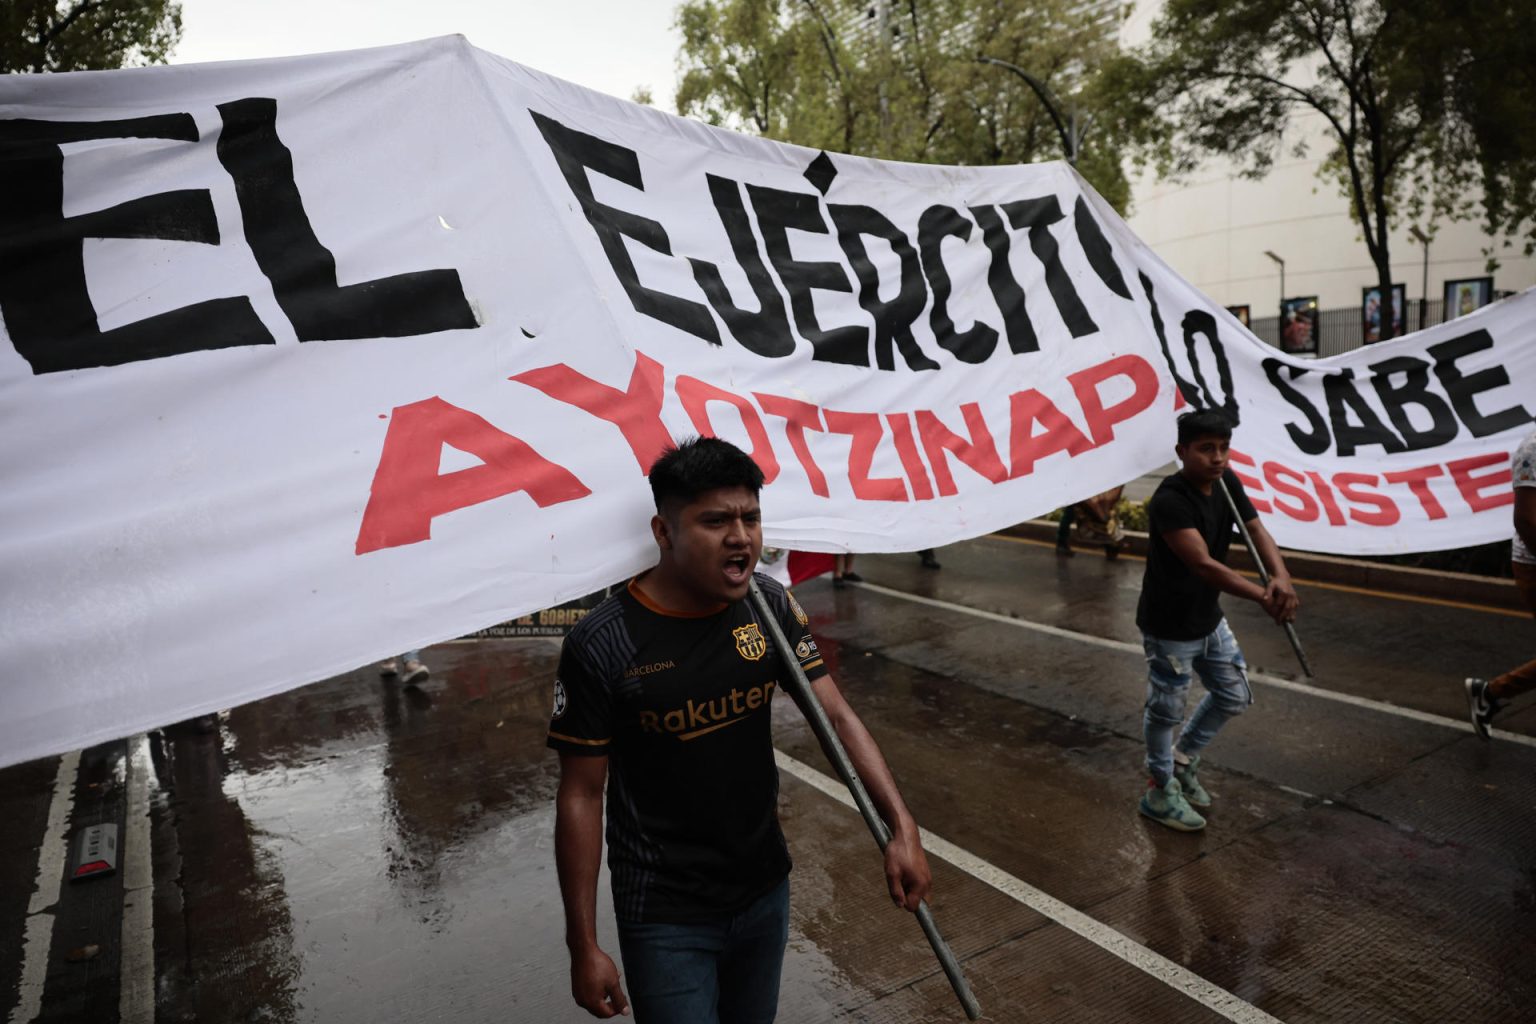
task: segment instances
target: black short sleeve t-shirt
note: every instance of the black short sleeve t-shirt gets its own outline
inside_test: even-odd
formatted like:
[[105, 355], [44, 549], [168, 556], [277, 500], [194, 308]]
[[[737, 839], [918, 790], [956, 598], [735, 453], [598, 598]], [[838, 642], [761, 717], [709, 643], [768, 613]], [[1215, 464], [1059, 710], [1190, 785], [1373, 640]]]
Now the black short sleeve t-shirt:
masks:
[[[1194, 640], [1210, 634], [1221, 621], [1220, 591], [1201, 580], [1168, 545], [1162, 534], [1190, 527], [1201, 534], [1213, 559], [1224, 562], [1237, 524], [1218, 486], [1207, 496], [1177, 472], [1163, 480], [1148, 503], [1149, 525], [1149, 549], [1136, 619], [1138, 627], [1146, 634], [1169, 640]], [[1236, 476], [1229, 469], [1223, 477], [1245, 523], [1258, 516]]]
[[[608, 756], [607, 839], [616, 916], [622, 923], [693, 923], [707, 915], [738, 910], [781, 883], [791, 862], [776, 814], [778, 775], [772, 747], [770, 703], [785, 679], [781, 661], [749, 598], [735, 602], [714, 613], [689, 618], [652, 606], [632, 581], [580, 621], [563, 643], [547, 745], [565, 754]], [[756, 578], [807, 676], [813, 680], [827, 673], [801, 607], [781, 585], [760, 573]]]

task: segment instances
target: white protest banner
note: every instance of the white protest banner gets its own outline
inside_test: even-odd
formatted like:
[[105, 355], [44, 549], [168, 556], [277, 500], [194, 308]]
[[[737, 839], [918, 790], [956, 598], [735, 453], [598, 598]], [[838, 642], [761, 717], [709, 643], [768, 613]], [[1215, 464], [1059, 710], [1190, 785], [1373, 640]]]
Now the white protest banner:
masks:
[[[1511, 454], [1531, 429], [1536, 402], [1536, 293], [1529, 292], [1477, 313], [1400, 339], [1312, 363], [1286, 358], [1271, 350], [1229, 357], [1233, 369], [1227, 399], [1235, 399], [1244, 422], [1233, 439], [1233, 466], [1272, 533], [1284, 547], [1343, 554], [1387, 554], [1449, 549], [1509, 539], [1513, 535]], [[1216, 378], [1208, 366], [1205, 380], [1219, 389]]]
[[972, 537], [1111, 487], [1169, 460], [1178, 373], [1189, 399], [1241, 411], [1237, 442], [1280, 542], [1329, 550], [1402, 550], [1476, 542], [1507, 534], [1508, 479], [1481, 462], [1512, 448], [1520, 397], [1536, 394], [1529, 295], [1432, 332], [1330, 362], [1299, 363], [1261, 344], [1163, 266], [1065, 164], [963, 169], [893, 164], [803, 150], [712, 129], [561, 83], [451, 38], [342, 55], [105, 73], [0, 77], [0, 473], [0, 644], [6, 652], [0, 764], [8, 764], [243, 702], [595, 591], [651, 564], [646, 467], [671, 438], [715, 432], [751, 451], [769, 478], [763, 496], [768, 543], [803, 550], [904, 551]]
[[1154, 329], [1181, 394], [1193, 405], [1223, 408], [1239, 425], [1233, 439], [1232, 464], [1270, 532], [1284, 548], [1341, 554], [1374, 555], [1442, 550], [1507, 540], [1513, 535], [1510, 455], [1536, 422], [1536, 289], [1435, 327], [1322, 360], [1285, 353], [1258, 340], [1233, 317], [1169, 271], [1156, 258], [1096, 196], [1091, 196], [1115, 244], [1136, 264], [1155, 308]]

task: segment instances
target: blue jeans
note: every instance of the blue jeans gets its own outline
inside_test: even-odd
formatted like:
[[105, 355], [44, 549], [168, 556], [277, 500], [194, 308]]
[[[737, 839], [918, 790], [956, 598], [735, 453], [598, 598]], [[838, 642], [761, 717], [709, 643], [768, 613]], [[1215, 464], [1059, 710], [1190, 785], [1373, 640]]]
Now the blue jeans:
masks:
[[724, 913], [707, 923], [619, 925], [619, 938], [628, 994], [636, 1024], [771, 1024], [776, 1014], [783, 958], [788, 936], [789, 886], [787, 878], [774, 889], [736, 913]]
[[1182, 730], [1178, 742], [1179, 751], [1193, 755], [1206, 748], [1226, 722], [1242, 713], [1253, 701], [1242, 652], [1224, 617], [1211, 634], [1196, 640], [1169, 640], [1143, 634], [1143, 640], [1148, 669], [1148, 696], [1145, 704], [1144, 725], [1148, 770], [1159, 785], [1166, 784], [1173, 771], [1173, 731], [1182, 722], [1193, 671], [1198, 673], [1207, 692]]

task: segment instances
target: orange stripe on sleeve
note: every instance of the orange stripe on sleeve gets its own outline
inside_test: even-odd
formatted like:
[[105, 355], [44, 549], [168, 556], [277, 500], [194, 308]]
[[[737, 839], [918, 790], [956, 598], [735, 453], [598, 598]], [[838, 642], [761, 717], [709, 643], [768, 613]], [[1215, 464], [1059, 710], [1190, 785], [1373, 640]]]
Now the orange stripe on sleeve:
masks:
[[579, 745], [592, 746], [602, 746], [607, 745], [611, 742], [611, 738], [594, 739], [580, 738], [559, 733], [552, 730], [547, 734], [550, 738]]

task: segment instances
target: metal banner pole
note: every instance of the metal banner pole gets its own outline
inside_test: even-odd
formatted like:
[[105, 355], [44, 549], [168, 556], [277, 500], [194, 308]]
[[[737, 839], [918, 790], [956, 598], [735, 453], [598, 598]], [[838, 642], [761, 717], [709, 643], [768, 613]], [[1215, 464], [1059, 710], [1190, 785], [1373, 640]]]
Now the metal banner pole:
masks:
[[[1218, 479], [1217, 483], [1233, 515], [1241, 536], [1256, 568], [1262, 585], [1268, 587], [1270, 577], [1224, 479]], [[1282, 624], [1292, 647], [1307, 677], [1313, 678], [1314, 674], [1292, 623], [1288, 622]]]
[[[890, 839], [889, 829], [879, 815], [822, 706], [813, 693], [810, 682], [793, 654], [793, 649], [754, 577], [749, 583], [750, 596], [758, 615], [766, 626], [811, 728], [851, 793], [856, 805], [883, 853]], [[953, 953], [940, 933], [925, 900], [919, 904], [916, 913], [917, 919], [969, 1020], [978, 1020], [981, 1010]]]

